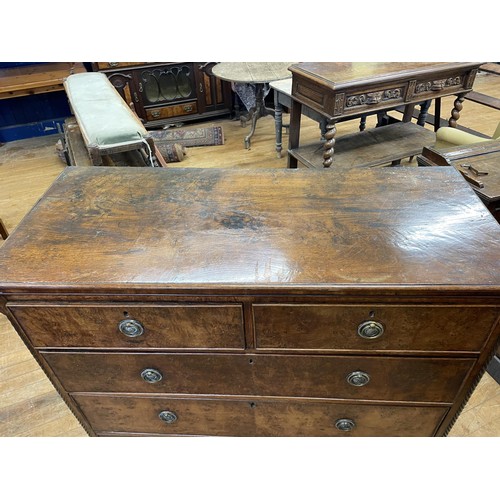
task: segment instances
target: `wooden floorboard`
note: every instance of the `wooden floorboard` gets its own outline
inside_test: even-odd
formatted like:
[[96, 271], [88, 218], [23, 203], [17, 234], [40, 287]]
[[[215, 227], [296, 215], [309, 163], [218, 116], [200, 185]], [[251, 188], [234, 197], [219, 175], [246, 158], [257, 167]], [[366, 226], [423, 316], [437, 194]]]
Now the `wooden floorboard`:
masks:
[[[0, 436], [61, 436], [74, 437], [87, 435], [38, 365], [5, 317], [0, 314]], [[0, 216], [11, 234], [21, 220], [66, 166], [56, 151], [57, 135], [10, 142], [0, 147]], [[202, 168], [286, 168], [286, 158], [287, 134], [283, 134], [283, 158], [276, 157], [274, 120], [268, 116], [258, 121], [251, 149], [245, 150], [242, 143], [250, 128], [241, 127], [240, 122], [227, 119], [207, 122], [202, 125], [222, 125], [225, 136], [225, 144], [220, 146], [188, 148], [186, 158], [180, 163], [171, 163], [171, 167]], [[500, 385], [485, 373], [464, 410], [451, 431], [450, 436], [500, 436]], [[465, 101], [459, 122], [463, 126], [490, 136], [500, 120], [500, 111], [469, 101]], [[491, 72], [479, 71], [474, 90], [496, 98], [500, 98], [500, 75]], [[301, 139], [307, 143], [320, 138], [320, 132], [318, 124], [304, 117]], [[338, 135], [356, 132], [358, 128], [358, 121], [348, 121], [337, 124]], [[454, 97], [442, 98], [442, 117], [446, 119], [453, 106]], [[374, 116], [367, 119], [367, 127], [374, 126]], [[434, 113], [432, 105], [428, 113]], [[327, 173], [334, 176], [335, 171]], [[284, 122], [289, 120], [285, 115]]]

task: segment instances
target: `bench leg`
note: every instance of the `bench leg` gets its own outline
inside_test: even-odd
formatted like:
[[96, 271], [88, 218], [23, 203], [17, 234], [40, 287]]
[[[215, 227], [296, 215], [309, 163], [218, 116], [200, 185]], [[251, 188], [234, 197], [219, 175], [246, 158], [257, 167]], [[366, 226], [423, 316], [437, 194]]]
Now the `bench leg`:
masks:
[[2, 220], [1, 218], [0, 221], [0, 235], [4, 240], [7, 239], [7, 238], [9, 234], [5, 225]]
[[90, 157], [92, 161], [92, 165], [97, 166], [101, 166], [103, 163], [102, 158], [97, 148], [91, 147], [93, 146], [88, 146], [88, 149]]

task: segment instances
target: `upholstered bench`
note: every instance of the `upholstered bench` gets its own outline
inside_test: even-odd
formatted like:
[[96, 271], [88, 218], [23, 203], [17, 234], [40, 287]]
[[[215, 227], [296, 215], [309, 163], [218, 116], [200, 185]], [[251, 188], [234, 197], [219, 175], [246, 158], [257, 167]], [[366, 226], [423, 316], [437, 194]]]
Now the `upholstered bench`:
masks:
[[135, 114], [127, 105], [105, 75], [101, 73], [83, 73], [72, 75], [65, 79], [64, 86], [73, 113], [75, 117], [93, 165], [102, 165], [102, 156], [134, 150], [144, 150], [152, 167], [155, 149], [153, 139]]

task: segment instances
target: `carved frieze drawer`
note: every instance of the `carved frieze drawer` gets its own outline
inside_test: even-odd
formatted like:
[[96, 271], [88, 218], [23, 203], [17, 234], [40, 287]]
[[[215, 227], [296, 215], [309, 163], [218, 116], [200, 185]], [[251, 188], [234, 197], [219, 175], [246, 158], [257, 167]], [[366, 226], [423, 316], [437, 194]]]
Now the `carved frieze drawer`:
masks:
[[457, 93], [468, 90], [471, 90], [477, 73], [477, 69], [472, 71], [463, 72], [430, 79], [414, 80], [410, 82], [409, 91], [409, 99], [421, 96], [425, 98], [435, 98], [441, 95], [449, 95], [453, 93]]
[[367, 91], [360, 93], [340, 93], [336, 95], [335, 110], [335, 115], [357, 111], [365, 111], [369, 112], [371, 108], [375, 108], [380, 105], [386, 106], [391, 105], [397, 106], [404, 104], [407, 91], [407, 83], [399, 85], [391, 86], [384, 89], [379, 89], [371, 91]]

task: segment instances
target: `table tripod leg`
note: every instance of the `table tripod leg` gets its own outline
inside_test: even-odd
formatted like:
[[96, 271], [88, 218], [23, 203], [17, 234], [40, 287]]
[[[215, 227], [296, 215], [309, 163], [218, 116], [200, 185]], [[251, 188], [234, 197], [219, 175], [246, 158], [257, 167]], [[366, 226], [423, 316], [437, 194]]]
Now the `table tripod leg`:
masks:
[[252, 114], [252, 119], [251, 130], [244, 140], [246, 150], [250, 148], [250, 141], [255, 131], [257, 119], [264, 115], [265, 106], [264, 101], [264, 84], [256, 84], [256, 99], [255, 108]]
[[244, 140], [246, 149], [250, 149], [251, 142], [250, 141], [255, 131], [256, 125], [257, 120], [259, 116], [258, 110], [257, 110], [253, 113], [252, 118], [251, 128], [249, 134], [246, 136]]

